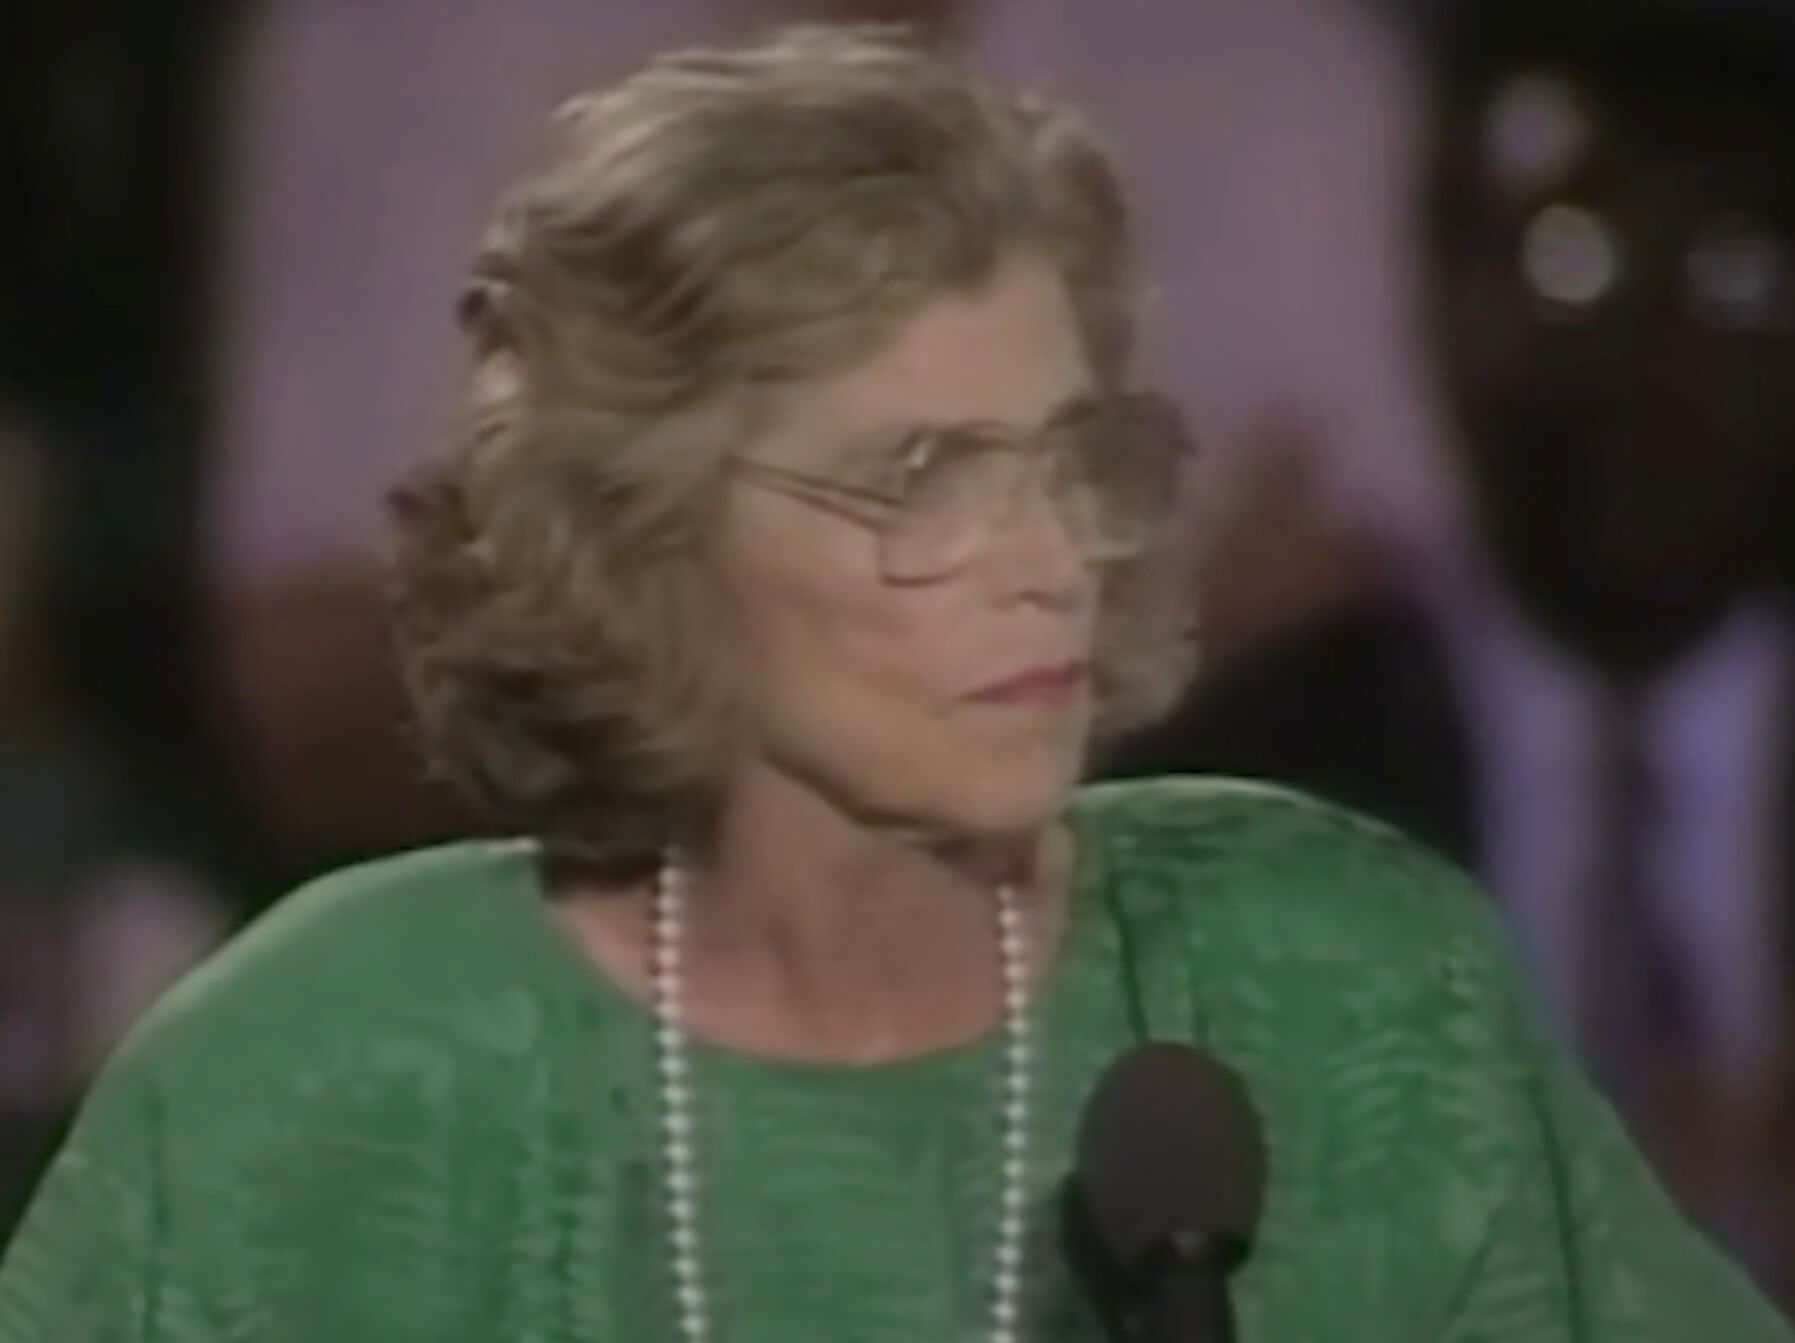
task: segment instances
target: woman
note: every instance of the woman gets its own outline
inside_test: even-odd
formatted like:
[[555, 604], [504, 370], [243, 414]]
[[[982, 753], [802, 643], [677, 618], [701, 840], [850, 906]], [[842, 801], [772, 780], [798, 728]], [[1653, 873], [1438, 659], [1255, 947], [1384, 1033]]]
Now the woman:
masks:
[[1181, 462], [1173, 417], [1121, 382], [1130, 304], [1123, 212], [1109, 165], [1062, 112], [1001, 96], [888, 31], [804, 30], [753, 50], [679, 55], [571, 111], [561, 152], [502, 207], [463, 312], [478, 351], [458, 450], [400, 497], [395, 618], [424, 741], [435, 764], [535, 842], [457, 844], [336, 875], [293, 897], [167, 1000], [99, 1084], [0, 1273], [0, 1340], [350, 1340], [1097, 1340], [1097, 1323], [1054, 1248], [1052, 1206], [1079, 1106], [1103, 1064], [1145, 1033], [1201, 1042], [1244, 1074], [1266, 1131], [1273, 1172], [1260, 1243], [1235, 1288], [1244, 1340], [1786, 1340], [1769, 1310], [1680, 1223], [1607, 1116], [1532, 1029], [1488, 918], [1456, 876], [1394, 837], [1294, 796], [1214, 782], [1169, 781], [1072, 792], [1091, 739], [1157, 710], [1185, 671], [1165, 519]]

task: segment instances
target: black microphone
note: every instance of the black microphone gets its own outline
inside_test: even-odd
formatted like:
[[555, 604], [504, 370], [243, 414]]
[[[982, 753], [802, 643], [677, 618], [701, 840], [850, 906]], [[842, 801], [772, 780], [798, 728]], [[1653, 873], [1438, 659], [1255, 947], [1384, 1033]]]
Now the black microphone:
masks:
[[1249, 1254], [1263, 1201], [1267, 1159], [1260, 1129], [1243, 1083], [1234, 1072], [1195, 1048], [1177, 1043], [1154, 1043], [1133, 1048], [1113, 1062], [1100, 1079], [1084, 1112], [1077, 1140], [1075, 1171], [1066, 1180], [1062, 1202], [1065, 1252], [1115, 1343], [1232, 1343], [1236, 1334], [1226, 1280]]

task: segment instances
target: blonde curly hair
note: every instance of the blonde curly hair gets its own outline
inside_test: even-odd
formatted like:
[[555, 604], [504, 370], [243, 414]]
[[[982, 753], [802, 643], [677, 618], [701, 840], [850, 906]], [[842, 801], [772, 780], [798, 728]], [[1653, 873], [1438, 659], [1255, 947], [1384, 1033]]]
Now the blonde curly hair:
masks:
[[[1114, 169], [1077, 120], [1059, 107], [999, 92], [898, 28], [806, 26], [747, 49], [678, 52], [564, 111], [556, 153], [505, 197], [478, 257], [460, 314], [475, 352], [454, 447], [395, 492], [391, 595], [396, 640], [427, 760], [499, 820], [624, 859], [645, 858], [715, 809], [733, 710], [703, 546], [726, 455], [744, 439], [760, 393], [854, 365], [929, 299], [974, 288], [1019, 248], [1048, 255], [1066, 280], [1095, 369], [1113, 387], [1125, 364], [1135, 305], [1126, 214]], [[1099, 653], [1099, 734], [1135, 725], [1160, 712], [1186, 676], [1187, 565], [1167, 548], [1107, 572]]]

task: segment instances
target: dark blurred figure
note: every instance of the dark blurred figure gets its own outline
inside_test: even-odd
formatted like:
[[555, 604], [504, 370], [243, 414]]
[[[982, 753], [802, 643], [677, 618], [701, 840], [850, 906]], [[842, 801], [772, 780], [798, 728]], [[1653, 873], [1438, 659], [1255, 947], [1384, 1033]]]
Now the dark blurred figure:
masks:
[[142, 840], [235, 875], [253, 852], [213, 688], [204, 673], [211, 630], [200, 583], [201, 517], [210, 415], [212, 279], [217, 268], [216, 189], [221, 90], [242, 6], [227, 0], [178, 0], [146, 6], [129, 0], [8, 0], [0, 63], [0, 170], [7, 185], [7, 208], [0, 215], [0, 383], [55, 445], [48, 489], [51, 504], [48, 615], [65, 686], [117, 754]]
[[245, 892], [256, 828], [240, 805], [213, 693], [201, 673], [209, 631], [198, 579], [198, 510], [206, 461], [209, 287], [216, 92], [232, 36], [229, 0], [179, 0], [148, 6], [129, 0], [8, 0], [0, 52], [0, 175], [7, 187], [0, 219], [0, 1234], [67, 1106], [142, 1003], [222, 932], [221, 893]]
[[42, 463], [22, 425], [0, 422], [0, 1228], [10, 1225], [69, 1093], [58, 1079], [66, 1052], [66, 1020], [52, 1005], [67, 962], [48, 891], [62, 888], [72, 849], [83, 849], [89, 833], [71, 847], [68, 833], [88, 830], [98, 791], [88, 769], [47, 744], [55, 735], [54, 717], [46, 701], [46, 653], [42, 637], [42, 544], [45, 516]]
[[9, 1225], [44, 1153], [100, 1062], [147, 1003], [221, 938], [227, 920], [201, 875], [165, 852], [144, 848], [136, 837], [117, 756], [78, 714], [67, 696], [47, 629], [48, 473], [42, 442], [18, 421], [0, 415], [0, 1229]]
[[[1787, 836], [1795, 832], [1795, 630], [1786, 606], [1795, 491], [1795, 30], [1768, 10], [1698, 4], [1495, 1], [1445, 6], [1431, 34], [1432, 118], [1422, 230], [1427, 324], [1481, 543], [1462, 563], [1430, 564], [1397, 591], [1206, 676], [1175, 719], [1118, 753], [1114, 773], [1216, 770], [1295, 781], [1381, 814], [1480, 868], [1508, 907], [1547, 995], [1690, 1200], [1742, 1249], [1767, 1254], [1777, 1216], [1761, 1196], [1787, 1183], [1772, 1164], [1790, 1048], [1789, 929], [1795, 886]], [[1651, 1129], [1679, 1096], [1699, 1096], [1673, 1140]]]

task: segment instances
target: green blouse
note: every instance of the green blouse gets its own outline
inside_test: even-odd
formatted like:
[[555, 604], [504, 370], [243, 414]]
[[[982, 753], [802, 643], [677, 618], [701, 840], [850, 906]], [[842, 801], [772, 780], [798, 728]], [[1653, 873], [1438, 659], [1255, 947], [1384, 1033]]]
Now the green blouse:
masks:
[[[0, 1343], [668, 1343], [674, 1331], [657, 1162], [652, 1022], [647, 1010], [589, 969], [546, 912], [530, 845], [471, 842], [338, 873], [290, 898], [167, 998], [105, 1073], [0, 1267]], [[1260, 1240], [1235, 1289], [1242, 1343], [1686, 1343], [1769, 1343], [1795, 1336], [1674, 1210], [1609, 1115], [1533, 1023], [1486, 905], [1454, 871], [1385, 830], [1291, 794], [1220, 781], [1166, 780], [1092, 787], [1072, 807], [1081, 865], [1072, 931], [1038, 1005], [1041, 1048], [1025, 1339], [1054, 1343], [1102, 1337], [1057, 1253], [1053, 1201], [1083, 1098], [1104, 1063], [1148, 1030], [1205, 1044], [1246, 1077], [1266, 1130], [1272, 1176]], [[701, 1046], [695, 1054], [707, 1278], [718, 1343], [966, 1343], [983, 1330], [998, 1173], [996, 1099], [1002, 1043], [994, 1039], [889, 1065], [853, 1068], [773, 1062]]]

